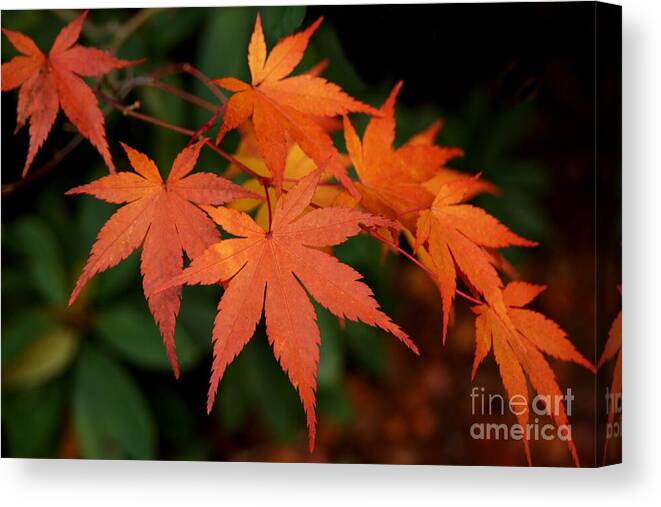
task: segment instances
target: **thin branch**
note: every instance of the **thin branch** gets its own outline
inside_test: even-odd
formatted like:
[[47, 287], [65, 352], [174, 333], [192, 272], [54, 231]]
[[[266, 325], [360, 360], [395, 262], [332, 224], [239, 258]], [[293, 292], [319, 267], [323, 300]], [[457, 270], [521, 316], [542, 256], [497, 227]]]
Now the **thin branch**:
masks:
[[187, 73], [199, 80], [219, 99], [222, 104], [226, 103], [228, 99], [216, 84], [206, 75], [195, 67], [187, 63], [179, 63], [166, 65], [152, 72], [151, 77], [158, 78], [167, 75], [179, 73]]
[[455, 289], [456, 294], [464, 298], [469, 301], [478, 305], [485, 305], [484, 301], [475, 298], [464, 292], [459, 289]]
[[[378, 232], [366, 227], [362, 227], [368, 234], [406, 257], [427, 273], [436, 284], [436, 274], [412, 255], [393, 242], [382, 236]], [[456, 294], [475, 304], [482, 305], [485, 303], [477, 299], [464, 292], [459, 289], [455, 289]]]
[[179, 133], [189, 136], [189, 137], [194, 135], [195, 131], [174, 125], [149, 115], [144, 114], [134, 110], [141, 105], [138, 101], [129, 106], [125, 106], [103, 92], [99, 89], [98, 93], [106, 102], [119, 111], [125, 116], [129, 116]]
[[188, 146], [194, 142], [202, 137], [214, 124], [216, 119], [222, 110], [224, 106], [219, 106], [214, 112], [208, 121], [198, 129], [190, 139], [187, 145]]
[[144, 81], [142, 84], [160, 89], [172, 95], [176, 96], [201, 108], [214, 112], [218, 110], [218, 106], [197, 96], [175, 87], [149, 76]]
[[[99, 90], [98, 93], [107, 103], [119, 111], [125, 116], [129, 116], [154, 125], [182, 134], [191, 138], [197, 138], [197, 133], [195, 131], [169, 123], [149, 115], [134, 110], [139, 106], [139, 101], [130, 106], [125, 106], [103, 92]], [[230, 162], [236, 165], [241, 170], [261, 183], [267, 182], [270, 184], [271, 178], [263, 176], [251, 169], [234, 157], [215, 145], [207, 138], [203, 136], [199, 136], [200, 140], [204, 141], [206, 146]]]
[[60, 150], [56, 151], [51, 159], [38, 168], [30, 172], [25, 176], [14, 182], [2, 185], [2, 196], [3, 198], [22, 188], [25, 185], [41, 177], [49, 172], [53, 169], [83, 141], [83, 137], [79, 134], [77, 134]]

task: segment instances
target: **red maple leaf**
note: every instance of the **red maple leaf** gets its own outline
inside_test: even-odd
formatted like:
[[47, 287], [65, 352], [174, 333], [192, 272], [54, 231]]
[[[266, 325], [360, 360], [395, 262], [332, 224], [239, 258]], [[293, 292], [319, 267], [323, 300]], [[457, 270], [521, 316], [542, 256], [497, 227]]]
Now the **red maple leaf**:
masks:
[[235, 238], [222, 241], [211, 246], [180, 275], [163, 287], [170, 287], [182, 284], [212, 284], [229, 281], [220, 303], [213, 330], [214, 357], [207, 409], [211, 410], [219, 383], [226, 368], [251, 338], [264, 310], [267, 335], [276, 357], [298, 391], [307, 416], [310, 450], [314, 447], [316, 426], [315, 399], [320, 338], [315, 312], [307, 293], [337, 317], [360, 321], [389, 331], [417, 354], [417, 349], [409, 337], [380, 310], [369, 287], [360, 281], [361, 275], [332, 256], [316, 248], [336, 245], [361, 232], [361, 226], [384, 227], [393, 225], [388, 220], [348, 208], [316, 208], [299, 218], [309, 205], [320, 178], [320, 171], [316, 170], [301, 180], [277, 202], [271, 229], [265, 231], [247, 214], [228, 208], [205, 208], [212, 218]]
[[476, 291], [484, 296], [487, 302], [500, 311], [504, 310], [502, 299], [502, 283], [493, 265], [495, 261], [494, 257], [488, 249], [516, 246], [530, 247], [538, 245], [513, 233], [495, 218], [479, 208], [465, 203], [467, 196], [474, 195], [475, 187], [480, 187], [481, 183], [478, 178], [466, 178], [452, 181], [441, 186], [429, 210], [419, 214], [416, 235], [416, 251], [420, 250], [420, 246], [426, 245], [429, 251], [430, 263], [435, 274], [441, 295], [443, 312], [443, 339], [446, 336], [450, 313], [456, 290], [456, 282], [458, 275], [463, 275], [466, 283]]
[[331, 139], [320, 124], [320, 118], [328, 118], [354, 111], [379, 115], [377, 110], [350, 97], [336, 85], [310, 73], [287, 78], [300, 62], [311, 37], [321, 22], [321, 18], [304, 30], [280, 40], [268, 54], [261, 23], [261, 19], [258, 14], [248, 50], [248, 61], [252, 80], [250, 85], [232, 77], [215, 80], [218, 85], [234, 93], [225, 106], [223, 121], [217, 142], [229, 131], [236, 128], [251, 118], [259, 151], [271, 172], [276, 188], [280, 189], [282, 185], [286, 159], [291, 141], [296, 142], [300, 147], [318, 166], [325, 164], [330, 172], [349, 189], [355, 192], [352, 182], [346, 173], [346, 168], [333, 144]]
[[[399, 81], [393, 88], [379, 111], [381, 116], [371, 118], [361, 140], [348, 118], [344, 116], [344, 134], [347, 150], [360, 181], [356, 186], [362, 197], [360, 205], [368, 211], [396, 219], [408, 229], [415, 230], [414, 216], [409, 211], [429, 207], [441, 186], [448, 182], [471, 177], [467, 174], [447, 168], [446, 163], [464, 153], [460, 148], [439, 146], [433, 143], [442, 126], [442, 121], [438, 120], [400, 146], [394, 147], [396, 122], [395, 117], [395, 101], [404, 82]], [[473, 184], [471, 193], [466, 199], [485, 191], [494, 192], [495, 186], [480, 180]]]
[[73, 303], [86, 283], [96, 274], [116, 265], [142, 244], [141, 268], [144, 290], [151, 313], [159, 327], [175, 376], [179, 375], [174, 339], [174, 331], [180, 303], [178, 287], [155, 294], [152, 290], [155, 286], [181, 273], [183, 261], [182, 251], [191, 259], [201, 254], [209, 245], [217, 242], [220, 238], [214, 223], [195, 205], [221, 204], [236, 198], [256, 197], [254, 194], [212, 173], [189, 174], [195, 166], [203, 140], [181, 151], [175, 160], [167, 180], [163, 181], [154, 162], [142, 153], [122, 144], [132, 166], [136, 172], [121, 172], [109, 175], [88, 184], [71, 189], [66, 194], [88, 194], [111, 203], [127, 203], [111, 216], [99, 232], [88, 259], [70, 297], [69, 304]]
[[87, 15], [85, 11], [60, 31], [48, 54], [44, 54], [27, 35], [2, 28], [3, 33], [20, 54], [2, 65], [2, 92], [20, 87], [17, 108], [17, 132], [28, 120], [30, 141], [27, 157], [22, 173], [25, 176], [37, 152], [47, 137], [61, 108], [83, 137], [87, 138], [99, 152], [111, 173], [115, 170], [105, 137], [104, 118], [93, 92], [81, 77], [99, 76], [116, 69], [139, 63], [115, 58], [107, 52], [94, 48], [84, 47], [76, 43]]

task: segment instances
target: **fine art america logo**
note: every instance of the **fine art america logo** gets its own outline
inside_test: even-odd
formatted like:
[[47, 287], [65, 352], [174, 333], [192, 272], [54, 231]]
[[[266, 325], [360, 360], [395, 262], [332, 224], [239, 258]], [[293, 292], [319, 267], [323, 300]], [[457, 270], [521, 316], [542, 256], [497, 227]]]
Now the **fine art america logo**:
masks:
[[510, 415], [520, 416], [529, 411], [531, 419], [527, 425], [489, 422], [482, 421], [473, 423], [470, 428], [471, 438], [478, 440], [557, 440], [568, 441], [572, 439], [570, 423], [557, 426], [550, 423], [539, 422], [541, 417], [552, 417], [560, 415], [564, 402], [567, 416], [571, 418], [574, 396], [570, 387], [564, 395], [537, 395], [530, 399], [522, 395], [515, 395], [508, 399], [500, 394], [487, 394], [484, 387], [473, 387], [470, 394], [471, 402], [471, 411], [474, 417], [478, 418]]

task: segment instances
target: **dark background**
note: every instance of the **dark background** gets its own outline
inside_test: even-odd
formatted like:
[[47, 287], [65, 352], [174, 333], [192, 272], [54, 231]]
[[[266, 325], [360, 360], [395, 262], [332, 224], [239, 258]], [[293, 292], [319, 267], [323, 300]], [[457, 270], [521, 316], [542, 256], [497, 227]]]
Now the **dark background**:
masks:
[[[3, 456], [55, 456], [475, 464], [525, 464], [520, 442], [475, 442], [469, 438], [471, 385], [485, 386], [489, 392], [502, 392], [495, 362], [490, 357], [470, 384], [473, 343], [472, 316], [460, 300], [446, 346], [440, 343], [440, 305], [434, 288], [420, 271], [393, 255], [379, 265], [379, 246], [364, 238], [353, 239], [335, 253], [363, 273], [386, 309], [421, 345], [423, 360], [412, 358], [390, 338], [359, 324], [343, 329], [321, 310], [322, 350], [319, 385], [319, 443], [315, 455], [307, 454], [303, 412], [268, 348], [261, 328], [223, 380], [218, 404], [210, 418], [202, 410], [210, 358], [208, 342], [218, 290], [186, 289], [180, 325], [190, 338], [190, 362], [179, 383], [172, 379], [139, 286], [136, 255], [99, 278], [83, 305], [72, 312], [63, 305], [98, 229], [114, 208], [87, 198], [63, 198], [63, 191], [105, 173], [97, 153], [85, 142], [56, 168], [9, 193], [4, 185], [18, 180], [27, 148], [26, 129], [14, 136], [16, 92], [2, 94], [2, 321], [3, 373], [31, 349], [62, 360], [49, 369], [27, 362], [28, 380], [3, 382]], [[398, 143], [442, 115], [447, 123], [439, 142], [462, 147], [467, 155], [452, 167], [481, 173], [502, 188], [501, 197], [483, 197], [478, 202], [515, 231], [542, 244], [532, 251], [511, 251], [508, 256], [524, 279], [550, 286], [534, 306], [564, 327], [580, 351], [590, 359], [599, 353], [619, 306], [620, 261], [613, 253], [620, 241], [620, 44], [618, 19], [605, 19], [596, 31], [594, 3], [406, 5], [262, 9], [269, 47], [282, 35], [323, 15], [325, 19], [302, 62], [302, 69], [328, 57], [331, 63], [324, 75], [360, 99], [378, 106], [396, 81], [405, 80], [398, 112]], [[247, 77], [246, 50], [256, 8], [163, 10], [151, 16], [118, 50], [118, 57], [149, 59], [133, 71], [139, 75], [167, 62], [190, 61], [210, 76]], [[106, 117], [108, 139], [119, 170], [128, 167], [116, 144], [122, 140], [152, 155], [164, 170], [186, 140], [113, 113]], [[594, 454], [594, 378], [576, 366], [552, 361], [562, 387], [572, 386], [579, 401], [572, 421], [580, 455], [587, 465]], [[3, 27], [26, 32], [45, 50], [72, 13], [68, 11], [3, 12]], [[132, 92], [125, 103], [139, 99], [147, 112], [188, 128], [197, 128], [207, 120], [204, 115], [154, 89]], [[99, 47], [110, 45], [117, 27], [138, 14], [135, 10], [92, 10], [82, 43]], [[61, 114], [30, 172], [36, 172], [74, 135]], [[567, 450], [560, 442], [533, 443], [533, 463], [543, 465], [571, 465]], [[595, 216], [599, 216], [600, 305], [595, 324]], [[206, 97], [204, 89], [184, 76], [168, 81]], [[595, 146], [599, 148], [600, 207], [595, 215]], [[223, 167], [214, 156], [205, 156], [198, 167]], [[595, 100], [599, 98], [601, 129], [595, 138]], [[2, 62], [16, 54], [3, 38]], [[120, 343], [146, 342], [138, 352]], [[601, 78], [595, 84], [595, 52]]]

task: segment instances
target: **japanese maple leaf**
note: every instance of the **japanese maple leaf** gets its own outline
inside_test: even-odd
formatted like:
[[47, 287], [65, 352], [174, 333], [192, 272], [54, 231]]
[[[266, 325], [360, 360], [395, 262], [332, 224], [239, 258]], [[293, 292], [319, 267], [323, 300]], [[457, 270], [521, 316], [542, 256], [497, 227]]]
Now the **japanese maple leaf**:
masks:
[[[566, 333], [555, 323], [540, 313], [523, 308], [545, 289], [545, 286], [531, 284], [523, 282], [510, 282], [502, 292], [507, 313], [503, 314], [488, 305], [479, 305], [472, 308], [477, 315], [475, 323], [476, 345], [472, 374], [473, 379], [480, 364], [492, 349], [499, 368], [501, 378], [510, 400], [517, 396], [522, 396], [527, 401], [529, 400], [526, 376], [530, 381], [535, 392], [548, 398], [547, 409], [558, 426], [569, 424], [564, 402], [559, 401], [563, 396], [552, 369], [543, 354], [559, 359], [574, 362], [594, 372], [594, 365], [580, 354], [568, 339]], [[517, 417], [519, 424], [526, 430], [529, 419], [528, 408], [522, 409]], [[567, 442], [571, 455], [577, 467], [580, 463], [574, 442], [570, 438]], [[531, 464], [529, 443], [525, 432], [523, 440], [527, 459]]]
[[335, 85], [318, 76], [310, 74], [287, 77], [301, 61], [310, 38], [321, 22], [321, 18], [304, 30], [280, 40], [268, 55], [260, 18], [258, 14], [248, 50], [248, 60], [251, 76], [251, 85], [231, 77], [215, 80], [218, 85], [234, 93], [225, 105], [223, 123], [219, 131], [217, 142], [229, 131], [238, 127], [248, 119], [252, 120], [258, 147], [262, 157], [271, 171], [276, 189], [281, 190], [289, 145], [293, 140], [318, 166], [325, 164], [330, 172], [351, 191], [355, 190], [332, 140], [319, 122], [319, 117], [332, 117], [352, 112], [379, 114], [375, 109], [352, 98]]
[[[439, 187], [439, 182], [446, 182], [471, 176], [445, 168], [447, 162], [463, 154], [460, 148], [434, 145], [434, 140], [442, 125], [440, 121], [435, 122], [424, 131], [414, 136], [406, 143], [398, 148], [394, 148], [395, 128], [395, 103], [403, 83], [399, 81], [395, 86], [380, 109], [381, 116], [371, 118], [361, 141], [349, 120], [344, 117], [344, 130], [347, 149], [360, 180], [356, 185], [362, 196], [361, 205], [369, 211], [398, 219], [409, 228], [415, 226], [414, 215], [406, 213], [414, 210], [429, 207]], [[473, 187], [474, 192], [493, 191], [493, 186], [482, 183]]]
[[423, 245], [427, 247], [431, 263], [441, 295], [443, 314], [443, 336], [445, 340], [451, 307], [456, 290], [456, 281], [458, 272], [463, 275], [466, 281], [474, 290], [483, 295], [488, 303], [500, 311], [504, 310], [502, 298], [502, 282], [494, 267], [495, 259], [488, 249], [515, 246], [531, 247], [538, 244], [520, 237], [512, 232], [495, 218], [479, 208], [468, 204], [464, 204], [467, 195], [471, 195], [479, 183], [478, 178], [465, 178], [447, 183], [441, 187], [430, 208], [420, 213], [417, 221], [416, 242], [416, 251]]
[[318, 208], [298, 218], [309, 206], [321, 172], [317, 170], [302, 179], [277, 202], [270, 231], [263, 229], [248, 215], [233, 209], [205, 207], [210, 216], [225, 230], [237, 238], [224, 240], [211, 246], [165, 287], [183, 284], [212, 284], [229, 281], [218, 307], [219, 311], [213, 328], [214, 356], [207, 408], [211, 410], [219, 383], [227, 366], [239, 353], [252, 336], [264, 309], [268, 339], [281, 366], [298, 392], [307, 416], [310, 450], [314, 447], [316, 421], [315, 412], [315, 397], [320, 338], [315, 312], [308, 294], [339, 318], [355, 320], [382, 328], [395, 336], [417, 354], [417, 349], [409, 337], [380, 310], [369, 287], [361, 282], [359, 273], [318, 248], [340, 244], [361, 231], [361, 227], [391, 226], [390, 221], [354, 210], [342, 208]]
[[198, 256], [210, 245], [218, 241], [220, 237], [214, 223], [196, 206], [224, 203], [238, 197], [255, 197], [252, 193], [214, 174], [201, 172], [189, 175], [195, 166], [203, 140], [179, 152], [173, 164], [167, 180], [163, 180], [154, 162], [145, 155], [123, 144], [122, 145], [135, 172], [121, 172], [109, 175], [88, 184], [71, 189], [66, 194], [88, 194], [111, 203], [127, 203], [111, 216], [99, 232], [88, 259], [70, 297], [69, 304], [73, 303], [86, 283], [96, 274], [114, 266], [142, 245], [141, 266], [144, 290], [150, 310], [160, 330], [175, 377], [179, 375], [174, 338], [175, 322], [180, 308], [179, 289], [175, 288], [158, 293], [151, 293], [152, 288], [182, 272], [182, 251], [190, 258]]
[[[434, 144], [436, 138], [443, 127], [443, 120], [439, 118], [433, 122], [424, 130], [414, 135], [397, 151], [401, 163], [418, 167], [413, 173], [414, 176], [419, 175], [424, 177], [423, 186], [435, 196], [443, 185], [461, 179], [472, 177], [464, 172], [446, 167], [444, 157], [440, 154], [444, 152], [454, 155], [447, 160], [463, 155], [463, 150], [455, 147], [440, 147]], [[475, 183], [471, 190], [464, 198], [467, 200], [481, 193], [489, 193], [497, 196], [501, 191], [492, 183], [480, 178]], [[428, 149], [414, 149], [415, 146], [433, 146], [442, 150], [437, 156], [427, 157]], [[427, 179], [430, 174], [431, 178]]]
[[[622, 394], [622, 313], [620, 312], [612, 323], [605, 347], [598, 361], [597, 367], [600, 368], [607, 362], [615, 359], [615, 365], [611, 387], [611, 396], [608, 407], [608, 425], [613, 425], [617, 411], [617, 400]], [[606, 436], [603, 451], [603, 463], [606, 464], [607, 453], [609, 440]]]
[[81, 77], [99, 76], [116, 69], [139, 63], [118, 59], [106, 52], [95, 48], [84, 47], [76, 43], [87, 15], [87, 10], [61, 30], [47, 55], [38, 48], [32, 39], [23, 34], [5, 29], [1, 29], [20, 54], [2, 65], [2, 92], [19, 88], [16, 132], [29, 120], [29, 148], [22, 174], [26, 174], [37, 152], [47, 137], [54, 123], [60, 107], [82, 135], [99, 151], [111, 173], [115, 170], [105, 137], [104, 118], [93, 92]]

